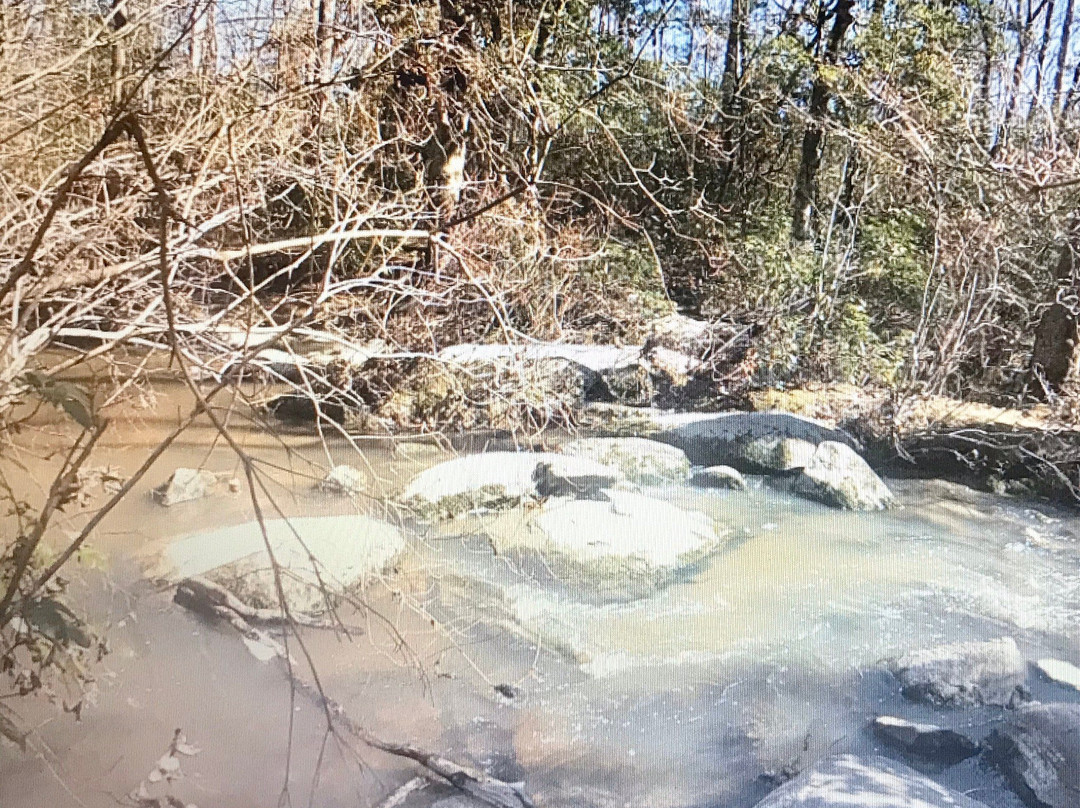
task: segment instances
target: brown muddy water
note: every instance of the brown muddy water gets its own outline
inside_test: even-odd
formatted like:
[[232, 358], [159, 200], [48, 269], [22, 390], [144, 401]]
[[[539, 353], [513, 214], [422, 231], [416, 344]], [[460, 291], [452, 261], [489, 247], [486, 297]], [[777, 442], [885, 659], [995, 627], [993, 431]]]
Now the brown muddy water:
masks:
[[[865, 724], [882, 711], [920, 720], [931, 714], [902, 702], [879, 661], [907, 650], [943, 642], [1013, 636], [1029, 658], [1052, 656], [1080, 664], [1080, 520], [1074, 515], [937, 482], [890, 481], [903, 506], [887, 513], [859, 514], [831, 511], [753, 481], [748, 493], [659, 487], [647, 493], [712, 516], [734, 536], [721, 551], [648, 598], [597, 603], [571, 585], [554, 586], [494, 556], [478, 525], [449, 531], [414, 530], [408, 552], [393, 572], [364, 591], [371, 612], [350, 615], [351, 636], [310, 629], [290, 645], [298, 677], [310, 683], [305, 654], [311, 658], [322, 686], [359, 723], [387, 740], [416, 743], [510, 781], [521, 781], [538, 806], [708, 806], [746, 808], [768, 792], [768, 775], [830, 753], [878, 750]], [[185, 760], [174, 794], [202, 808], [242, 808], [283, 805], [335, 808], [376, 805], [420, 772], [412, 765], [326, 735], [321, 709], [305, 691], [292, 691], [283, 662], [256, 660], [231, 628], [212, 625], [171, 604], [171, 591], [153, 581], [163, 550], [179, 537], [249, 523], [255, 515], [246, 489], [166, 509], [151, 501], [147, 492], [180, 465], [236, 474], [236, 459], [208, 427], [196, 427], [166, 455], [94, 536], [94, 566], [76, 572], [76, 590], [91, 623], [106, 632], [113, 649], [96, 670], [96, 693], [79, 721], [44, 704], [26, 707], [36, 723], [35, 749], [26, 755], [0, 747], [0, 807], [115, 806], [144, 779], [178, 727], [203, 751]], [[273, 436], [235, 416], [236, 434], [270, 479], [267, 515], [326, 517], [336, 526], [358, 513], [386, 516], [378, 501], [400, 490], [413, 474], [453, 453], [431, 442], [362, 443], [363, 455], [339, 437]], [[182, 395], [164, 388], [118, 416], [96, 464], [130, 475], [187, 405]], [[996, 808], [1019, 806], [995, 775], [976, 758], [931, 776]], [[42, 420], [2, 462], [23, 464], [28, 492], [43, 477], [64, 422]], [[356, 502], [318, 492], [312, 485], [333, 461], [365, 468], [372, 497]], [[981, 738], [996, 715], [988, 709], [933, 715]], [[444, 791], [433, 785], [408, 795], [403, 806], [428, 806]], [[1035, 682], [1036, 697], [1076, 700], [1066, 692]], [[72, 514], [55, 539], [76, 528], [83, 516]], [[497, 693], [495, 685], [511, 685], [513, 698]]]

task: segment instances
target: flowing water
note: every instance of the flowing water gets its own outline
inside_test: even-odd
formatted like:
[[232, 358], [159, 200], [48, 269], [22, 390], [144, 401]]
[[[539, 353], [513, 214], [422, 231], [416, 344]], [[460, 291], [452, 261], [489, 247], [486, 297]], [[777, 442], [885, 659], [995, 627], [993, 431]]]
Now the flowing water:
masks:
[[[1029, 659], [1052, 656], [1080, 664], [1080, 517], [1018, 500], [995, 497], [941, 482], [891, 481], [902, 506], [887, 513], [859, 514], [829, 510], [753, 480], [747, 493], [659, 487], [646, 493], [710, 515], [731, 537], [720, 551], [649, 597], [619, 602], [597, 601], [583, 582], [558, 583], [516, 568], [481, 539], [483, 520], [453, 529], [417, 529], [396, 569], [364, 592], [369, 609], [350, 614], [350, 636], [311, 629], [289, 647], [302, 680], [310, 657], [322, 686], [355, 720], [387, 739], [414, 742], [525, 785], [538, 806], [750, 806], [768, 791], [771, 781], [827, 753], [877, 749], [865, 725], [880, 712], [950, 724], [981, 738], [996, 715], [991, 709], [934, 712], [903, 703], [879, 662], [908, 650], [945, 642], [1013, 636]], [[0, 749], [0, 807], [112, 806], [144, 778], [177, 726], [202, 747], [175, 792], [203, 808], [264, 806], [283, 804], [334, 807], [376, 804], [416, 773], [408, 764], [325, 737], [320, 707], [303, 691], [291, 694], [282, 664], [255, 660], [230, 628], [210, 625], [170, 604], [168, 591], [150, 583], [163, 549], [179, 535], [248, 522], [255, 516], [243, 491], [165, 509], [149, 501], [144, 490], [181, 464], [235, 471], [229, 450], [196, 432], [164, 457], [146, 486], [110, 516], [95, 540], [108, 574], [84, 573], [79, 591], [95, 624], [106, 629], [114, 650], [101, 664], [96, 699], [77, 721], [48, 707], [34, 708], [40, 743], [29, 756]], [[278, 442], [252, 428], [237, 430], [251, 452], [263, 460], [280, 514], [348, 519], [355, 512], [380, 513], [375, 498], [356, 504], [312, 489], [320, 463], [359, 462], [352, 446], [293, 436]], [[432, 443], [364, 447], [370, 489], [382, 495], [400, 489], [412, 474], [447, 455]], [[105, 447], [104, 461], [129, 474], [171, 420], [168, 403]], [[927, 769], [936, 779], [998, 808], [1019, 805], [993, 774], [975, 758], [948, 770]], [[1036, 697], [1080, 701], [1075, 694], [1032, 678]], [[432, 786], [408, 796], [404, 805], [426, 806], [440, 792]], [[23, 462], [46, 453], [47, 429], [36, 452], [31, 441]]]

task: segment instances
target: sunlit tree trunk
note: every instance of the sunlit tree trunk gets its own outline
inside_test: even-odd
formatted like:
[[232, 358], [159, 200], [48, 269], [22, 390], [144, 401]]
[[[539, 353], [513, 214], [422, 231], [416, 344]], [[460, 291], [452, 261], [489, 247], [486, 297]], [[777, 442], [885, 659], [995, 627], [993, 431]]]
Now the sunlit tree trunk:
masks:
[[[791, 236], [794, 243], [805, 242], [813, 239], [818, 179], [824, 144], [824, 123], [831, 94], [827, 78], [819, 71], [814, 80], [811, 92], [808, 114], [809, 118], [803, 136], [792, 201], [792, 221]], [[843, 40], [853, 21], [852, 10], [854, 0], [837, 0], [831, 12], [832, 23], [821, 60], [822, 65], [831, 66], [836, 64]]]
[[1004, 117], [1005, 137], [1007, 138], [1009, 128], [1017, 112], [1020, 96], [1022, 95], [1024, 75], [1027, 67], [1033, 20], [1030, 1], [1022, 3], [1018, 0], [1016, 11], [1017, 48], [1015, 60], [1013, 64], [1012, 78], [1008, 90], [1008, 98]]
[[1080, 306], [1080, 223], [1074, 223], [1072, 231], [1062, 247], [1054, 274], [1054, 285], [1048, 306], [1044, 312], [1036, 329], [1031, 365], [1031, 387], [1036, 394], [1051, 394], [1059, 392], [1069, 377], [1076, 360]]
[[315, 9], [315, 41], [317, 65], [315, 73], [317, 82], [325, 87], [333, 80], [335, 66], [336, 48], [337, 41], [335, 28], [337, 16], [337, 0], [316, 0]]
[[211, 73], [217, 69], [218, 53], [216, 0], [208, 0], [205, 10], [195, 10], [196, 15], [191, 36], [191, 61], [193, 71]]
[[1050, 105], [1051, 109], [1064, 109], [1065, 99], [1062, 92], [1065, 72], [1070, 45], [1071, 29], [1073, 24], [1074, 4], [1073, 0], [1066, 0], [1065, 8], [1061, 31], [1054, 85], [1054, 93]]
[[731, 0], [731, 8], [723, 70], [721, 77], [721, 94], [724, 112], [729, 115], [733, 113], [741, 74], [742, 56], [746, 33], [749, 0]]
[[1034, 102], [1030, 109], [1034, 110], [1042, 96], [1043, 85], [1047, 72], [1047, 55], [1050, 42], [1052, 38], [1052, 25], [1055, 6], [1054, 0], [1047, 0], [1045, 8], [1043, 26], [1037, 58], [1034, 96]]

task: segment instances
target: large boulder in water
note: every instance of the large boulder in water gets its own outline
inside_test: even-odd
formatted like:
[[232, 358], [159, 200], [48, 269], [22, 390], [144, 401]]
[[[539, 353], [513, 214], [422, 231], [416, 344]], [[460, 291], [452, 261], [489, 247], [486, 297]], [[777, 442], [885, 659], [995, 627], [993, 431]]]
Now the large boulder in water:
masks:
[[771, 473], [790, 470], [809, 459], [808, 447], [815, 447], [825, 441], [833, 441], [855, 448], [855, 441], [843, 431], [812, 419], [781, 412], [736, 412], [715, 414], [686, 413], [678, 414], [655, 414], [648, 419], [651, 429], [643, 434], [682, 449], [696, 466], [730, 465], [744, 472]]
[[1030, 808], [1075, 808], [1080, 805], [1080, 704], [1057, 703], [1025, 705], [1012, 712], [1003, 726], [995, 730], [988, 741], [990, 759], [1002, 772], [1013, 789]]
[[465, 456], [441, 463], [416, 475], [399, 498], [423, 518], [450, 518], [475, 510], [502, 510], [511, 508], [528, 499], [549, 494], [538, 489], [537, 482], [564, 482], [569, 488], [594, 489], [613, 485], [621, 479], [618, 471], [593, 460], [554, 453], [522, 452], [490, 452]]
[[843, 755], [821, 761], [759, 802], [756, 808], [987, 808], [984, 804], [942, 786], [904, 765], [879, 756], [860, 757]]
[[853, 510], [882, 510], [893, 504], [893, 495], [885, 484], [863, 459], [847, 445], [832, 441], [824, 441], [818, 445], [795, 482], [795, 493], [841, 508]]
[[583, 592], [587, 600], [622, 600], [645, 596], [677, 576], [681, 571], [719, 549], [725, 537], [709, 517], [638, 493], [608, 489], [602, 492], [607, 501], [551, 498], [540, 507], [516, 509], [484, 526], [494, 552], [519, 564], [523, 570], [539, 579], [552, 578]]
[[889, 667], [900, 682], [904, 697], [936, 706], [1011, 705], [1024, 697], [1027, 674], [1027, 664], [1012, 638], [1006, 637], [990, 641], [959, 643], [911, 652], [891, 661]]
[[279, 570], [281, 583], [290, 608], [296, 612], [317, 613], [327, 610], [328, 598], [351, 589], [383, 571], [406, 546], [405, 537], [396, 527], [380, 520], [362, 516], [279, 519], [265, 522], [265, 536], [258, 522], [204, 532], [177, 540], [168, 547], [165, 555], [170, 575], [180, 578], [202, 575], [227, 588], [251, 606], [273, 609], [279, 605], [273, 566], [267, 548], [268, 541]]
[[588, 438], [571, 441], [560, 448], [562, 453], [570, 456], [589, 459], [618, 470], [627, 481], [647, 485], [656, 485], [685, 483], [689, 479], [691, 467], [689, 460], [683, 451], [670, 445], [643, 438]]

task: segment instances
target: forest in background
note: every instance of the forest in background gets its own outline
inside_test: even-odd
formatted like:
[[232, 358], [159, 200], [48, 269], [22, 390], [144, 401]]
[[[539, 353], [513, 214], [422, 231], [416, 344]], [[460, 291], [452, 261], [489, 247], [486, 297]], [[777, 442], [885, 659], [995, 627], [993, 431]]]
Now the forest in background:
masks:
[[6, 353], [0, 377], [2, 399], [50, 343], [108, 333], [111, 341], [163, 344], [170, 319], [190, 355], [215, 350], [214, 325], [268, 326], [315, 321], [354, 340], [379, 338], [398, 351], [429, 352], [456, 342], [538, 338], [598, 342], [641, 341], [652, 319], [678, 308], [752, 337], [741, 367], [754, 386], [840, 381], [992, 399], [1053, 395], [1066, 388], [1076, 340], [1080, 89], [1080, 49], [1074, 0], [752, 2], [748, 0], [417, 2], [334, 0], [117, 0], [111, 5], [29, 0], [4, 5], [0, 19], [0, 70], [5, 114], [0, 122], [0, 297]]

